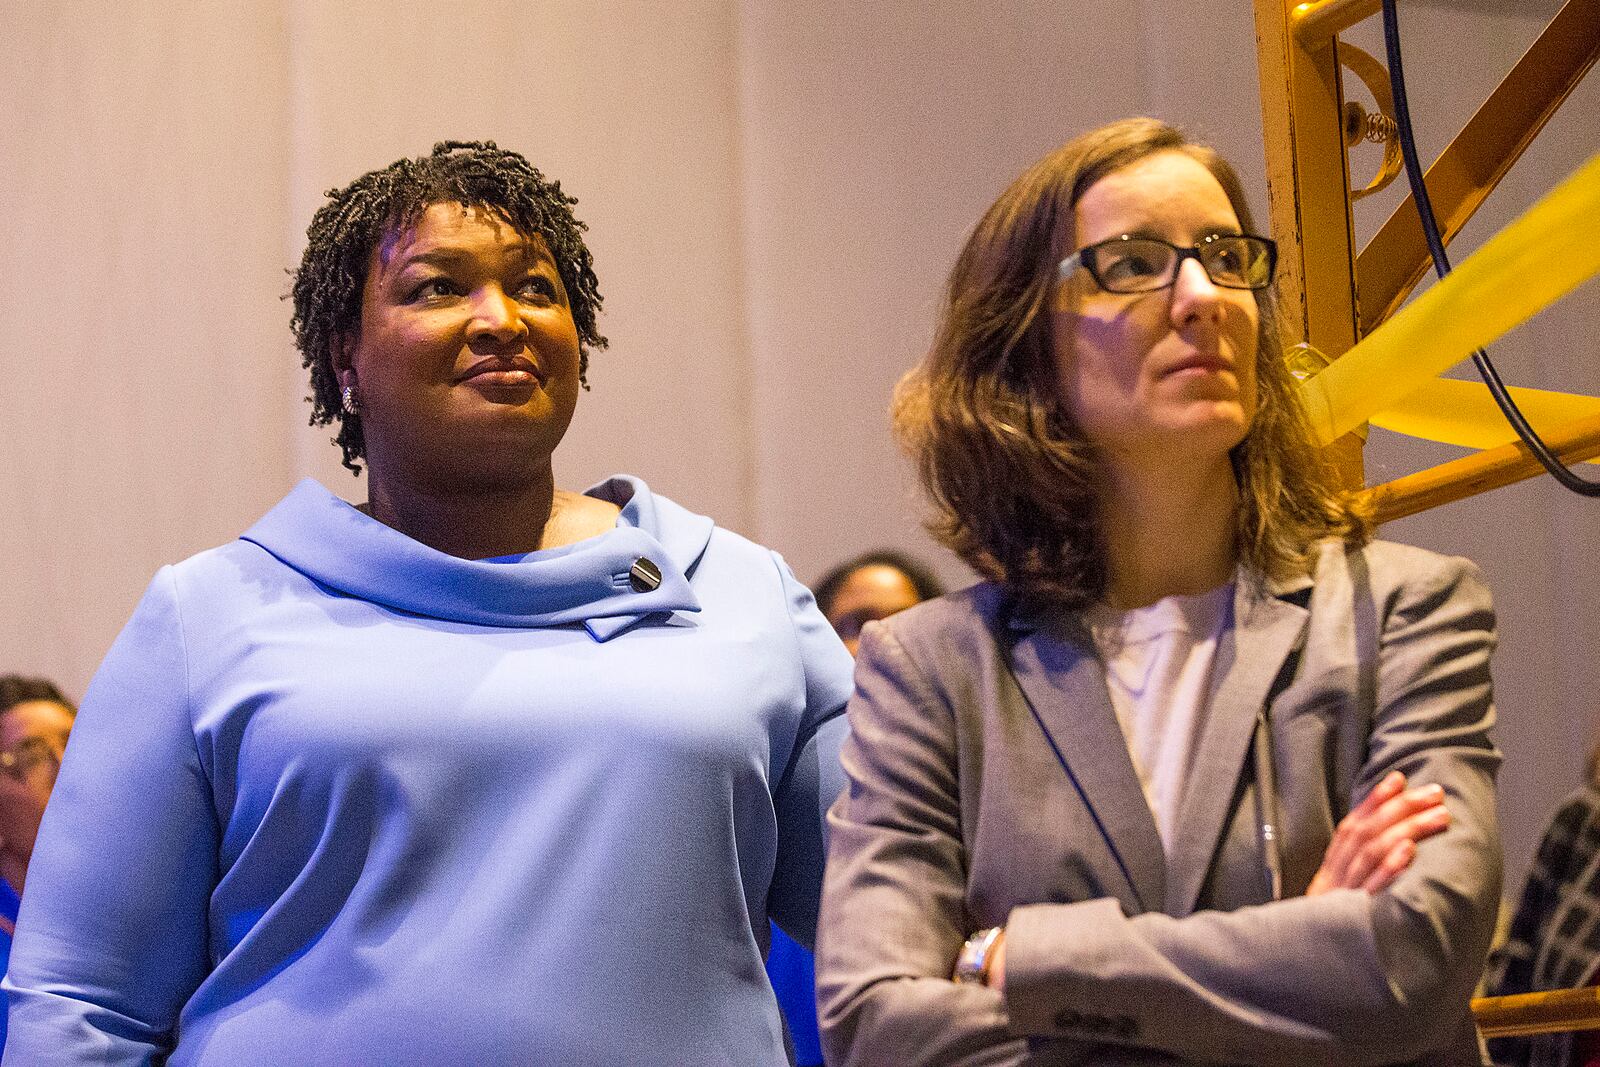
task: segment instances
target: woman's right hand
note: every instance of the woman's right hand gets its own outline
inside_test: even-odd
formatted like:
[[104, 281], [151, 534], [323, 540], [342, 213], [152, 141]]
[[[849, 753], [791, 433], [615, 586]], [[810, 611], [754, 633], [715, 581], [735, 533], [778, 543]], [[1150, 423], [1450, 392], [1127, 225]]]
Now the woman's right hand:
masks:
[[1391, 770], [1363, 800], [1340, 821], [1319, 868], [1305, 894], [1310, 897], [1341, 888], [1353, 888], [1376, 894], [1391, 884], [1413, 861], [1417, 842], [1444, 830], [1450, 823], [1450, 814], [1443, 804], [1444, 790], [1436, 784], [1407, 789], [1405, 775]]

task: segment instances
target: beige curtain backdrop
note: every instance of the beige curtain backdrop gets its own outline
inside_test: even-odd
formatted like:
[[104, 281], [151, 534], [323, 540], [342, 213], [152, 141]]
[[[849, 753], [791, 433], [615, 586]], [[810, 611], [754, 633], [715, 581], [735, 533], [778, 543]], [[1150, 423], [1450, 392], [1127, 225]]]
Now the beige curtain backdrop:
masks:
[[[301, 477], [316, 477], [354, 501], [365, 495], [320, 431], [306, 428], [305, 382], [288, 335], [287, 276], [324, 189], [445, 138], [491, 138], [522, 151], [580, 198], [607, 301], [605, 350], [558, 462], [563, 483], [577, 487], [623, 469], [785, 553], [805, 579], [847, 554], [887, 542], [930, 555], [956, 581], [965, 572], [920, 534], [915, 492], [886, 432], [888, 391], [929, 341], [940, 282], [966, 230], [1009, 179], [1060, 140], [1107, 119], [1143, 111], [1177, 122], [1216, 143], [1244, 171], [1259, 213], [1265, 210], [1251, 7], [1244, 0], [818, 1], [598, 0], [504, 4], [288, 0], [142, 3], [0, 1], [0, 166], [8, 289], [0, 308], [0, 669], [48, 674], [79, 694], [156, 567], [235, 536]], [[1385, 535], [1478, 559], [1496, 591], [1504, 634], [1498, 664], [1510, 876], [1519, 879], [1545, 816], [1577, 777], [1596, 730], [1600, 510], [1539, 481], [1393, 525]], [[1556, 0], [1407, 0], [1408, 69], [1424, 155], [1436, 153], [1536, 34]], [[1504, 373], [1516, 383], [1599, 393], [1600, 301], [1592, 284], [1496, 348]], [[1600, 85], [1591, 77], [1454, 247], [1462, 257], [1600, 146]], [[1377, 481], [1449, 458], [1453, 451], [1374, 432], [1368, 474]], [[1398, 200], [1399, 188], [1359, 206], [1358, 229], [1370, 234]], [[1381, 53], [1372, 25], [1349, 38]]]

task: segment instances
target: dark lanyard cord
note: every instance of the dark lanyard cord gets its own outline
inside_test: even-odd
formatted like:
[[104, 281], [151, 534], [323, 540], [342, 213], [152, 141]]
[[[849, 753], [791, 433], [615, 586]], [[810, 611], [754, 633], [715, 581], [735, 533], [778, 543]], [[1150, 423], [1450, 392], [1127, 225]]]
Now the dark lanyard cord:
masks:
[[1283, 898], [1283, 877], [1281, 835], [1271, 729], [1266, 704], [1258, 710], [1252, 738], [1252, 751], [1256, 790], [1257, 815], [1265, 878], [1270, 901]]
[[[1396, 0], [1382, 0], [1384, 35], [1399, 138], [1408, 180], [1437, 276], [1443, 279], [1451, 269], [1416, 152], [1402, 66]], [[1517, 434], [1539, 462], [1561, 485], [1577, 494], [1588, 497], [1600, 496], [1600, 482], [1588, 480], [1572, 472], [1550, 450], [1528, 422], [1514, 401], [1484, 349], [1479, 348], [1472, 355], [1473, 362], [1501, 410]]]

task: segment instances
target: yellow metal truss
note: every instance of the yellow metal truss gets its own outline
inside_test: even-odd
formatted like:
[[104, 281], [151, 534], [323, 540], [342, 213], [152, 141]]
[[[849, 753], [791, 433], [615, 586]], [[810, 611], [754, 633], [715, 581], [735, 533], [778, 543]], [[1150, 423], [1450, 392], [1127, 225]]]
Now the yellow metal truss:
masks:
[[[1398, 309], [1428, 269], [1428, 251], [1409, 195], [1364, 249], [1356, 251], [1350, 207], [1353, 199], [1393, 178], [1393, 150], [1386, 155], [1384, 173], [1366, 190], [1352, 190], [1346, 150], [1361, 140], [1394, 135], [1387, 79], [1373, 58], [1339, 41], [1337, 34], [1378, 12], [1380, 0], [1254, 0], [1272, 230], [1280, 245], [1282, 267], [1277, 285], [1286, 337], [1336, 360], [1380, 328]], [[1427, 183], [1444, 238], [1448, 242], [1463, 226], [1600, 55], [1600, 0], [1567, 0], [1540, 36], [1427, 172]], [[1506, 445], [1376, 488], [1380, 518], [1397, 517], [1538, 474], [1542, 469], [1519, 442]], [[1543, 434], [1554, 451], [1568, 462], [1600, 454], [1600, 429], [1588, 415]], [[1362, 434], [1346, 434], [1329, 445], [1348, 485], [1363, 485]], [[1343, 71], [1353, 71], [1370, 89], [1380, 108], [1375, 115], [1344, 95]]]

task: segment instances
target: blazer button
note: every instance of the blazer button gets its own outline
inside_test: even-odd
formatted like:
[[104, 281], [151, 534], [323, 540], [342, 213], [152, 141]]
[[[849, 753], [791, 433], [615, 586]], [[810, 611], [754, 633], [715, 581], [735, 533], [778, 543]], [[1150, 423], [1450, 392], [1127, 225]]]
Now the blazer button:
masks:
[[662, 573], [655, 563], [646, 557], [640, 557], [633, 562], [629, 575], [629, 580], [632, 590], [637, 593], [644, 593], [656, 590], [662, 583]]

